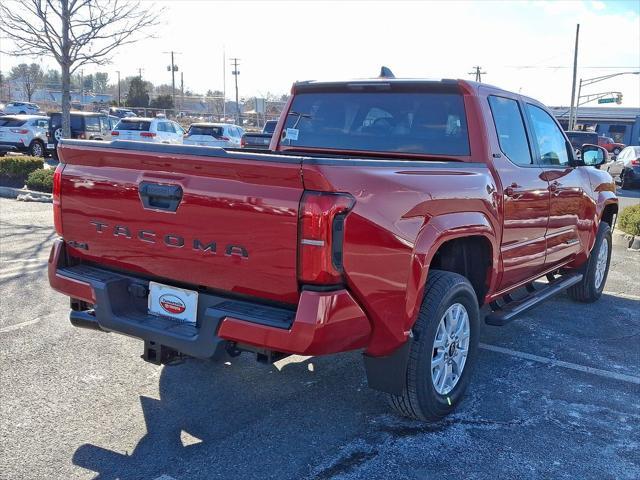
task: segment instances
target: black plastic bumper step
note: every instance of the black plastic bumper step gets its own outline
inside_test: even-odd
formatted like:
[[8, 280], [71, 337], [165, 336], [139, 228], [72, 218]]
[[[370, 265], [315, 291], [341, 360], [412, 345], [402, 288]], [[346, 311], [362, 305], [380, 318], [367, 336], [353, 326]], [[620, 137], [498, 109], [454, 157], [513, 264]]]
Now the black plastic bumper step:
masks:
[[528, 310], [538, 304], [576, 284], [582, 280], [583, 275], [579, 273], [575, 273], [562, 276], [551, 281], [541, 289], [527, 288], [528, 295], [521, 299], [509, 302], [485, 317], [485, 323], [489, 325], [498, 326], [502, 326], [510, 322], [518, 315]]

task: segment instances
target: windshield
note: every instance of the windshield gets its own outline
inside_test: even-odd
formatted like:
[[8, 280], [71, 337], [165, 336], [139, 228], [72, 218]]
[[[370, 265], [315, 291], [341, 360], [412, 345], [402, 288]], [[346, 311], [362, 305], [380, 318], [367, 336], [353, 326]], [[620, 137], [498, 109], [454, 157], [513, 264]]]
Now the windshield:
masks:
[[360, 151], [463, 156], [469, 154], [468, 132], [462, 96], [455, 93], [346, 92], [342, 93], [300, 93], [295, 97], [287, 118], [283, 145]]

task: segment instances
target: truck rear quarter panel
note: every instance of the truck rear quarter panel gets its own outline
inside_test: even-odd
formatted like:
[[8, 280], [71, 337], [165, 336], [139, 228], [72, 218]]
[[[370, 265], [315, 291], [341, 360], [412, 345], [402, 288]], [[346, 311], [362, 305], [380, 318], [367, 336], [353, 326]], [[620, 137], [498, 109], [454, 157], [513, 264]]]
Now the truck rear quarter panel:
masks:
[[[348, 192], [356, 198], [356, 205], [345, 221], [344, 262], [347, 284], [372, 322], [372, 333], [367, 350], [370, 355], [385, 355], [407, 339], [422, 302], [422, 295], [430, 261], [437, 250], [445, 241], [463, 236], [481, 235], [489, 239], [495, 253], [495, 233], [499, 228], [497, 208], [496, 186], [486, 165], [481, 163], [463, 162], [349, 160], [324, 164], [320, 161], [303, 165], [303, 178], [306, 189]], [[492, 258], [493, 269], [497, 264], [497, 258]]]

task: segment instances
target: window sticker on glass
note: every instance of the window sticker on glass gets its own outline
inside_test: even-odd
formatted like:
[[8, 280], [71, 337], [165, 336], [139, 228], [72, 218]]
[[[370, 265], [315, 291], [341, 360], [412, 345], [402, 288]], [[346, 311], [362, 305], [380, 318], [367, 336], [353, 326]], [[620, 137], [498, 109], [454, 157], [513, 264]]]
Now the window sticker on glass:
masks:
[[294, 128], [287, 128], [286, 130], [286, 134], [285, 138], [288, 140], [294, 141], [298, 140], [299, 130]]

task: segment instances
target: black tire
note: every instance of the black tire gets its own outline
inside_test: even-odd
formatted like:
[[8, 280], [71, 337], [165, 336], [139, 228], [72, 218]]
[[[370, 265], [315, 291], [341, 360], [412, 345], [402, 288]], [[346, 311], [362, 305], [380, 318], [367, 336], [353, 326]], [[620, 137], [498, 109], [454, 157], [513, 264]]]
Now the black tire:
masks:
[[[410, 351], [403, 394], [399, 395], [388, 395], [390, 405], [401, 415], [421, 420], [436, 421], [453, 411], [461, 401], [469, 382], [472, 371], [477, 359], [480, 320], [478, 302], [474, 289], [466, 278], [455, 273], [430, 269], [428, 276], [423, 302], [416, 322], [413, 329], [413, 339]], [[470, 334], [467, 358], [460, 376], [452, 390], [444, 395], [437, 392], [432, 379], [431, 362], [434, 355], [434, 342], [440, 321], [449, 308], [456, 303], [463, 305], [469, 317]]]
[[45, 158], [46, 149], [44, 143], [39, 140], [33, 140], [29, 147], [29, 154], [32, 156], [41, 157]]
[[[585, 303], [592, 303], [599, 299], [606, 283], [611, 257], [612, 238], [610, 225], [601, 220], [598, 230], [595, 243], [587, 261], [583, 265], [580, 270], [583, 275], [582, 281], [574, 285], [567, 290], [568, 296], [574, 300]], [[596, 273], [599, 253], [604, 241], [607, 245], [606, 268], [602, 279], [599, 285], [596, 285]]]
[[620, 152], [621, 151], [620, 148], [615, 148], [614, 147], [613, 154], [617, 156]]
[[623, 189], [627, 189], [629, 188], [629, 184], [628, 181], [625, 181], [624, 170], [620, 173], [620, 188]]

